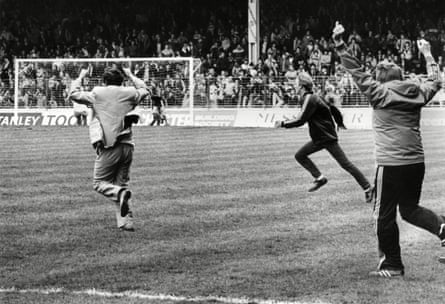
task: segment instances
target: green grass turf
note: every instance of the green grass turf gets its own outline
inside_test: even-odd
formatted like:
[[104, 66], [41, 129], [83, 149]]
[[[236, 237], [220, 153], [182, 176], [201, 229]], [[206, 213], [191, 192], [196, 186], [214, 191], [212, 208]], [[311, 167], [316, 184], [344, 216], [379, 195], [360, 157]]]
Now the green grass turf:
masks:
[[[286, 130], [245, 128], [168, 128], [135, 128], [136, 147], [131, 175], [132, 202], [137, 230], [133, 233], [120, 232], [115, 227], [114, 204], [92, 191], [92, 168], [95, 155], [88, 141], [88, 131], [84, 128], [0, 128], [2, 140], [0, 166], [1, 177], [0, 242], [0, 288], [63, 288], [69, 293], [51, 295], [11, 293], [0, 293], [0, 303], [152, 303], [136, 299], [102, 298], [71, 294], [68, 292], [94, 288], [114, 292], [127, 291], [195, 297], [211, 295], [225, 297], [340, 303], [443, 303], [445, 266], [436, 261], [440, 249], [438, 241], [434, 236], [401, 222], [400, 226], [402, 251], [407, 273], [403, 280], [381, 280], [368, 278], [367, 273], [378, 265], [371, 206], [364, 203], [364, 195], [354, 180], [324, 151], [314, 154], [312, 158], [330, 181], [316, 193], [306, 192], [313, 179], [292, 159], [296, 150], [308, 140], [307, 129]], [[421, 204], [445, 215], [445, 131], [438, 128], [425, 128], [423, 132], [426, 157], [426, 172]], [[351, 160], [372, 180], [375, 173], [372, 131], [348, 130], [340, 133], [340, 143]]]

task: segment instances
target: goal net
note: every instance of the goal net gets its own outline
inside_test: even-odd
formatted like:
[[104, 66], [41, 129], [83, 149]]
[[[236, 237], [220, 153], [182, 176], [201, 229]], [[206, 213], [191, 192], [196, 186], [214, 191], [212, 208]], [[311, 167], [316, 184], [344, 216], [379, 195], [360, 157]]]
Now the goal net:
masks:
[[[141, 78], [152, 90], [154, 94], [161, 95], [169, 107], [185, 107], [193, 109], [194, 103], [194, 73], [200, 65], [199, 59], [179, 57], [169, 58], [103, 58], [69, 59], [62, 58], [50, 59], [16, 59], [15, 64], [14, 109], [38, 108], [36, 109], [72, 107], [72, 103], [67, 97], [73, 80], [77, 78], [82, 68], [90, 68], [90, 73], [83, 79], [82, 89], [86, 91], [92, 90], [94, 86], [103, 85], [102, 76], [105, 68], [112, 66], [121, 67], [129, 67], [137, 77]], [[148, 98], [141, 102], [140, 106], [150, 108], [152, 99]], [[123, 85], [133, 85], [129, 81]]]

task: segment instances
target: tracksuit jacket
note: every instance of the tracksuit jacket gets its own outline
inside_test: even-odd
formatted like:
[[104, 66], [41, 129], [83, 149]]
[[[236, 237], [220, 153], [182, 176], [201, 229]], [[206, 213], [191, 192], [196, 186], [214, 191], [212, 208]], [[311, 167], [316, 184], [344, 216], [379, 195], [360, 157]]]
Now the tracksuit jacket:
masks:
[[283, 122], [283, 128], [289, 128], [298, 127], [303, 125], [307, 122], [309, 126], [309, 133], [312, 140], [315, 144], [320, 145], [336, 142], [338, 138], [336, 131], [336, 127], [332, 117], [329, 105], [327, 105], [325, 101], [317, 95], [310, 92], [308, 92], [303, 95], [304, 101], [301, 110], [297, 118]]
[[434, 96], [441, 86], [440, 82], [436, 80], [430, 80], [423, 82], [412, 80], [395, 80], [383, 83], [374, 80], [371, 74], [364, 71], [365, 69], [358, 59], [348, 53], [345, 47], [340, 47], [337, 52], [345, 69], [349, 72], [360, 89], [368, 98], [373, 109], [373, 127], [376, 149], [375, 153], [377, 165], [388, 166], [396, 166], [420, 163], [424, 163], [424, 153], [421, 139], [420, 128], [421, 108], [427, 104]]

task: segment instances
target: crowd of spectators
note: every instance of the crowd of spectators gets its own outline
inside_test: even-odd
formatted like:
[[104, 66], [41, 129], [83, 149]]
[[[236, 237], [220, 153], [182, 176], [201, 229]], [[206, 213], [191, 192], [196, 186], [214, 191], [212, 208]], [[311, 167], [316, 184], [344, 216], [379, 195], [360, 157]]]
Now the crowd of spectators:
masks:
[[[433, 54], [444, 72], [445, 44], [445, 11], [441, 0], [379, 0], [375, 1], [317, 0], [294, 0], [260, 1], [261, 21], [260, 55], [256, 64], [247, 61], [247, 1], [164, 0], [160, 1], [129, 0], [78, 1], [56, 0], [0, 0], [0, 105], [11, 105], [13, 93], [13, 63], [15, 58], [110, 58], [133, 57], [193, 57], [201, 60], [196, 77], [195, 101], [205, 106], [280, 106], [296, 104], [295, 79], [299, 71], [307, 71], [316, 79], [317, 89], [335, 91], [343, 104], [366, 104], [348, 75], [343, 72], [333, 49], [330, 33], [335, 20], [340, 20], [348, 30], [346, 37], [348, 48], [365, 63], [365, 68], [371, 72], [378, 62], [385, 59], [399, 64], [406, 73], [425, 73], [425, 68], [415, 42], [418, 38], [426, 38], [431, 44]], [[43, 64], [34, 64], [25, 71], [20, 87], [21, 102], [24, 106], [45, 104], [55, 106], [68, 105], [63, 94], [72, 75], [53, 67], [47, 67]], [[168, 79], [155, 79], [155, 84], [170, 104], [183, 105], [187, 102], [187, 76], [177, 71], [163, 75]], [[182, 81], [181, 94], [172, 94], [167, 84], [175, 82], [169, 78]]]

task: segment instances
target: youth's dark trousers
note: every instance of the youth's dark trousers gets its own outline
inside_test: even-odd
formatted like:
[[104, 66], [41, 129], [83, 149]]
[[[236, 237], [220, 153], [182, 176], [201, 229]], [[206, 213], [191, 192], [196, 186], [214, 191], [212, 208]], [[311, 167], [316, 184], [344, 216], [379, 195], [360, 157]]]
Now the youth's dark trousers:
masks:
[[312, 141], [310, 141], [299, 149], [295, 155], [296, 161], [308, 171], [314, 178], [318, 178], [321, 174], [321, 173], [317, 167], [308, 156], [325, 148], [339, 164], [342, 168], [352, 175], [358, 183], [362, 188], [362, 189], [366, 189], [370, 187], [370, 183], [358, 168], [349, 160], [340, 146], [337, 141], [324, 144], [316, 144]]
[[399, 231], [396, 219], [398, 206], [401, 217], [408, 222], [418, 227], [425, 229], [433, 234], [438, 235], [440, 226], [443, 222], [443, 218], [429, 210], [418, 205], [420, 199], [425, 170], [424, 163], [396, 166], [378, 166], [376, 173], [376, 197], [374, 209], [374, 217], [376, 221], [376, 229], [378, 241], [380, 258], [379, 269], [404, 269], [401, 257], [401, 251], [399, 241]]

